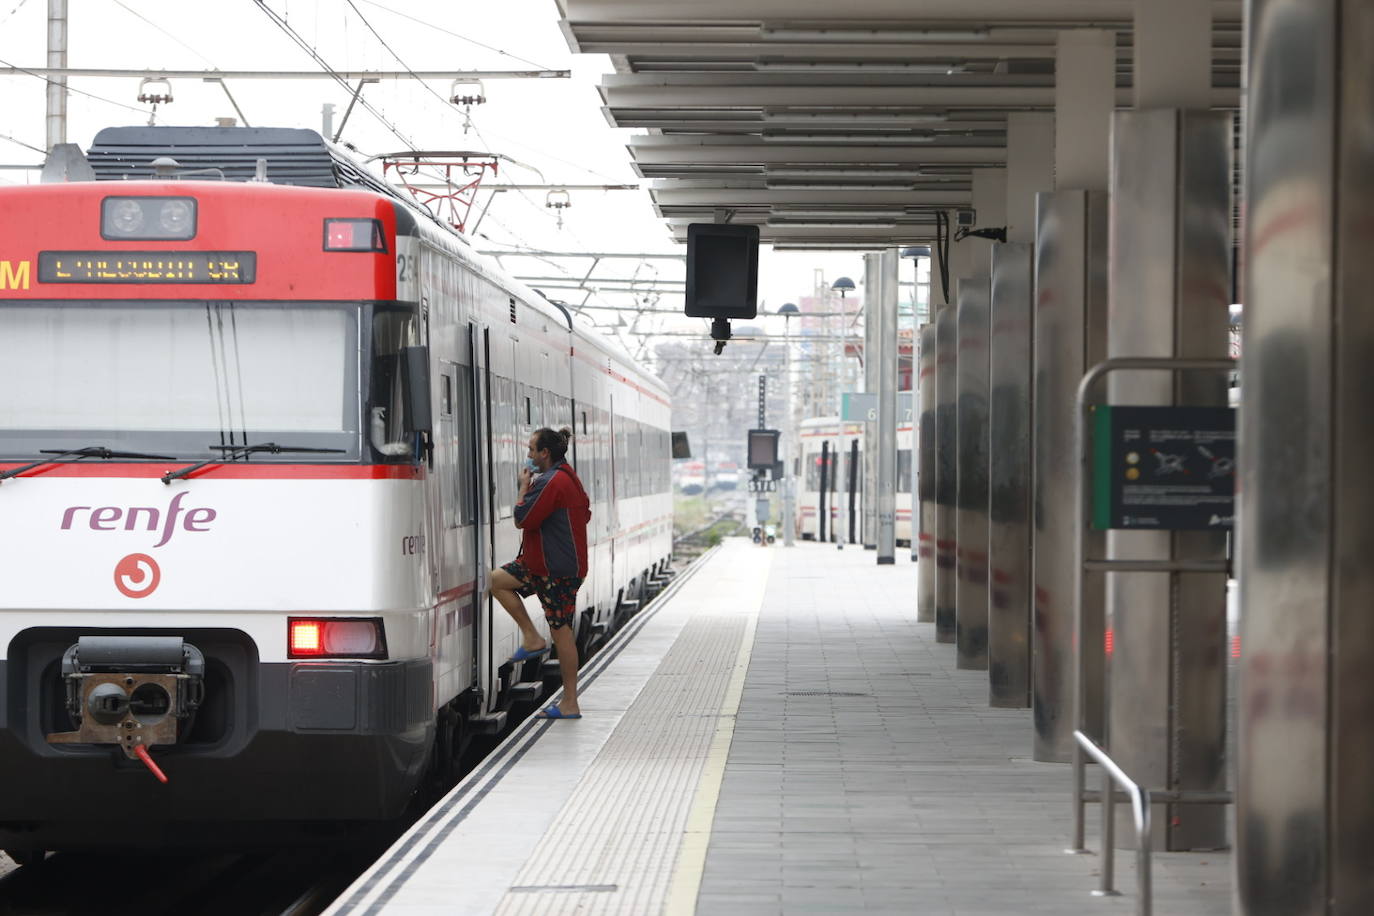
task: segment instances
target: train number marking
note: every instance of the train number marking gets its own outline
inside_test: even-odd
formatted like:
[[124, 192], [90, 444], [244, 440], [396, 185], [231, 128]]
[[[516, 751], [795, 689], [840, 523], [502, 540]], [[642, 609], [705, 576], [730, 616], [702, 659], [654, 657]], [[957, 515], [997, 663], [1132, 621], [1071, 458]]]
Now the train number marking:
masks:
[[397, 283], [410, 282], [413, 278], [413, 266], [414, 256], [405, 254], [397, 254]]
[[116, 565], [114, 572], [114, 580], [116, 588], [127, 597], [135, 599], [146, 597], [156, 589], [160, 582], [160, 568], [154, 559], [146, 554], [136, 553], [122, 558]]
[[8, 260], [0, 260], [0, 290], [12, 289], [25, 290], [30, 289], [30, 261], [20, 261], [16, 264]]

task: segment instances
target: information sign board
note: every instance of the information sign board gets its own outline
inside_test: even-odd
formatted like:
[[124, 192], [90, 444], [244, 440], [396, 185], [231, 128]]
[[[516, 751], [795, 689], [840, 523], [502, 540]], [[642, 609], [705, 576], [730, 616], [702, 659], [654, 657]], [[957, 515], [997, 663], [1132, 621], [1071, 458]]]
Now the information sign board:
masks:
[[[846, 392], [842, 393], [841, 420], [853, 422], [876, 422], [878, 408], [877, 393]], [[903, 391], [898, 393], [896, 417], [899, 424], [912, 422], [913, 399], [911, 391]]]
[[1228, 407], [1175, 407], [1097, 406], [1093, 412], [1093, 527], [1097, 529], [1230, 530], [1234, 520], [1235, 457], [1235, 410]]

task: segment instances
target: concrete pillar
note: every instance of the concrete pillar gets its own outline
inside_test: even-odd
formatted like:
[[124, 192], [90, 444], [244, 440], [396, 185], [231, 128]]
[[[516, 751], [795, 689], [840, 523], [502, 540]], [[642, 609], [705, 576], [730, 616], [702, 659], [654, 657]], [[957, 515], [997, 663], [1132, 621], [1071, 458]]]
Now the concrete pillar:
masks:
[[957, 316], [958, 363], [957, 370], [957, 425], [956, 600], [956, 623], [957, 668], [981, 670], [987, 669], [988, 589], [988, 356], [990, 281], [985, 278], [960, 280]]
[[[1074, 616], [1074, 590], [1077, 571], [1074, 545], [1078, 524], [1074, 508], [1080, 482], [1078, 463], [1073, 454], [1077, 387], [1086, 370], [1106, 357], [1107, 193], [1063, 190], [1039, 195], [1037, 240], [1035, 248], [1033, 478], [1034, 567], [1032, 652], [1033, 754], [1036, 760], [1069, 762], [1074, 748], [1076, 678], [1074, 655], [1076, 646], [1101, 647], [1103, 640], [1102, 575], [1085, 576], [1083, 616]], [[1101, 735], [1101, 690], [1090, 692], [1082, 717], [1089, 735]], [[1101, 652], [1086, 656], [1085, 683], [1102, 683]], [[1102, 536], [1090, 532], [1085, 545], [1090, 556], [1101, 556]]]
[[[46, 146], [49, 151], [58, 145], [66, 142], [67, 114], [67, 76], [54, 76], [48, 80], [46, 92]], [[48, 0], [47, 33], [47, 67], [52, 68], [66, 68], [68, 59], [68, 0]]]
[[1056, 187], [1093, 190], [1106, 189], [1108, 182], [1108, 157], [1110, 117], [1115, 105], [1115, 76], [1116, 66], [1115, 33], [1107, 30], [1073, 30], [1059, 33], [1056, 51], [1055, 117], [1055, 159]]
[[[864, 393], [876, 394], [879, 390], [883, 281], [879, 253], [864, 254], [865, 271], [864, 354]], [[861, 470], [862, 480], [860, 491], [861, 510], [860, 539], [865, 549], [876, 549], [878, 533], [877, 516], [877, 458], [878, 440], [876, 423], [866, 421], [863, 426], [863, 457]]]
[[1031, 434], [1033, 245], [1011, 242], [994, 246], [988, 360], [990, 368], [988, 411], [989, 445], [989, 567], [988, 656], [990, 705], [1000, 707], [1030, 706], [1032, 553], [1031, 495]]
[[1374, 150], [1368, 139], [1374, 129], [1374, 6], [1355, 0], [1253, 0], [1248, 9], [1247, 188], [1244, 380], [1240, 411], [1238, 573], [1241, 592], [1234, 912], [1240, 916], [1353, 916], [1374, 910], [1374, 679], [1370, 675], [1374, 649], [1374, 517], [1369, 510], [1368, 456], [1374, 452], [1374, 420], [1367, 393], [1374, 389], [1374, 312], [1368, 307], [1373, 281]]
[[1006, 218], [1009, 242], [1033, 243], [1035, 232], [1035, 195], [1054, 188], [1054, 115], [1045, 113], [1010, 113], [1007, 119]]
[[[1102, 645], [1101, 575], [1086, 576], [1082, 616], [1075, 617], [1074, 589], [1078, 574], [1074, 546], [1078, 523], [1074, 509], [1080, 479], [1077, 462], [1072, 456], [1077, 386], [1086, 370], [1105, 357], [1108, 151], [1109, 129], [1116, 77], [1113, 33], [1085, 30], [1061, 34], [1057, 49], [1055, 134], [1056, 192], [1037, 197], [1037, 217], [1034, 328], [1034, 488], [1033, 492], [1034, 548], [1032, 709], [1034, 725], [1033, 754], [1036, 760], [1068, 762], [1073, 756], [1077, 683], [1073, 654], [1079, 645], [1092, 649]], [[1089, 734], [1099, 736], [1102, 729], [1101, 690], [1089, 693], [1081, 718]], [[1101, 683], [1101, 653], [1086, 653], [1085, 683]], [[1090, 535], [1087, 548], [1095, 556], [1101, 539]]]
[[877, 256], [881, 292], [878, 300], [880, 328], [876, 363], [878, 367], [877, 480], [874, 496], [877, 531], [876, 544], [878, 565], [889, 565], [895, 563], [897, 386], [898, 273], [899, 259], [897, 249], [887, 249]]
[[1054, 186], [1054, 116], [1040, 113], [1012, 113], [1008, 117], [1006, 221], [1009, 242], [993, 246], [989, 351], [989, 612], [988, 635], [989, 703], [997, 708], [1030, 706], [1032, 589], [1032, 395], [1035, 195]]
[[935, 560], [935, 619], [937, 642], [955, 642], [955, 615], [956, 583], [955, 552], [956, 544], [955, 517], [957, 490], [957, 339], [956, 308], [945, 305], [936, 312], [936, 372], [935, 491], [936, 507]]
[[[1116, 113], [1113, 124], [1108, 353], [1111, 357], [1138, 356], [1220, 358], [1228, 354], [1231, 247], [1232, 115], [1206, 110], [1210, 87], [1210, 5], [1151, 1], [1137, 3], [1136, 73], [1147, 78], [1137, 90], [1138, 109]], [[1180, 790], [1212, 790], [1225, 788], [1226, 630], [1226, 576], [1222, 574], [1109, 573], [1106, 586], [1106, 628], [1112, 635], [1108, 671], [1106, 740], [1112, 757], [1140, 784]], [[1228, 380], [1221, 375], [1150, 373], [1114, 373], [1097, 399], [1110, 404], [1226, 406]], [[1107, 556], [1112, 559], [1225, 560], [1226, 531], [1108, 531]], [[1218, 806], [1160, 805], [1153, 814], [1162, 827], [1153, 833], [1158, 847], [1182, 850], [1225, 846], [1227, 812]], [[1119, 835], [1123, 845], [1134, 845], [1130, 830]]]
[[917, 390], [919, 399], [917, 481], [913, 504], [913, 524], [919, 521], [918, 533], [914, 536], [917, 558], [917, 622], [931, 622], [935, 621], [936, 553], [936, 423], [937, 395], [936, 362], [937, 351], [936, 324], [932, 321], [919, 329], [920, 366]]
[[1136, 0], [1134, 39], [1134, 80], [1136, 108], [1170, 107], [1206, 110], [1210, 107], [1211, 73], [1211, 4], [1188, 0]]

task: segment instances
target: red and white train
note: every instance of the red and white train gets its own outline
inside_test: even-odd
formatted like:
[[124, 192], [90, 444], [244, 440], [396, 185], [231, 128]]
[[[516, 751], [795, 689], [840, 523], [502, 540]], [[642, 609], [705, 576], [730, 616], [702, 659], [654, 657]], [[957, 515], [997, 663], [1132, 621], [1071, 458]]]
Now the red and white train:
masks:
[[[577, 326], [562, 308], [504, 275], [451, 230], [381, 184], [311, 131], [237, 128], [120, 128], [101, 132], [86, 157], [102, 179], [0, 189], [0, 552], [0, 845], [23, 859], [45, 849], [172, 842], [295, 821], [322, 824], [396, 817], [427, 773], [449, 773], [470, 734], [499, 730], [524, 675], [505, 662], [518, 644], [510, 619], [485, 596], [487, 570], [516, 556], [519, 535], [510, 518], [529, 434], [539, 426], [575, 428], [571, 459], [593, 502], [590, 575], [579, 595], [579, 640], [606, 629], [666, 566], [671, 551], [670, 402], [666, 388], [600, 335]], [[150, 180], [154, 156], [247, 179], [264, 158], [268, 181]]]

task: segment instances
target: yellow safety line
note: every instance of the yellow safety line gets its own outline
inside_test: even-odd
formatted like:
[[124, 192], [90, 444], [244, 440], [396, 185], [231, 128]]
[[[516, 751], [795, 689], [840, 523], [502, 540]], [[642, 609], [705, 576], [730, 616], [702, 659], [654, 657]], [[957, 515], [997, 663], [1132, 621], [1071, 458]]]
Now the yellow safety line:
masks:
[[692, 916], [695, 912], [717, 805], [751, 655], [757, 621], [766, 589], [771, 562], [752, 594], [739, 596], [749, 611], [742, 640], [720, 709], [720, 716], [701, 774], [688, 817], [663, 912], [665, 916]]

